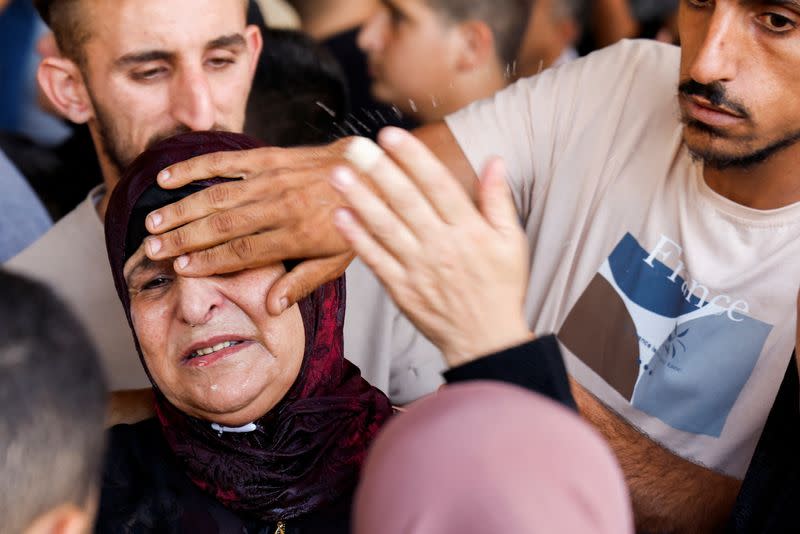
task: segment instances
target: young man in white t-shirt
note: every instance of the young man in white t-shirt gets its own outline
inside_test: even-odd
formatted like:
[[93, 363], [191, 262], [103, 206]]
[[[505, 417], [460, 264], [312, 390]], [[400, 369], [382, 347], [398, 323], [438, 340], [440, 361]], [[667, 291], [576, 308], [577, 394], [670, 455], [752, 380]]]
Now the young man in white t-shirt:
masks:
[[[800, 3], [684, 0], [680, 9], [681, 49], [649, 42], [625, 42], [516, 85], [447, 119], [415, 132], [445, 164], [450, 173], [442, 173], [433, 160], [397, 161], [406, 172], [458, 176], [469, 189], [490, 154], [505, 158], [517, 207], [532, 248], [532, 265], [526, 310], [534, 333], [559, 332], [580, 410], [610, 441], [627, 476], [641, 531], [712, 531], [725, 522], [794, 348], [795, 303], [800, 277], [800, 106]], [[333, 230], [318, 223], [341, 204], [309, 186], [301, 205], [316, 206], [313, 217], [297, 217], [296, 197], [286, 207], [292, 222], [244, 207], [230, 216], [242, 229], [217, 236], [202, 220], [181, 229], [179, 248], [170, 233], [160, 239], [161, 249], [153, 258], [169, 257], [240, 237], [241, 265], [256, 265], [260, 256], [291, 241], [294, 256], [316, 259], [303, 264], [283, 306], [336, 271], [347, 248]], [[274, 182], [274, 196], [285, 186], [275, 180], [277, 166], [283, 183], [317, 184], [326, 181], [347, 147], [344, 142], [311, 151], [278, 152], [270, 149], [205, 158], [171, 168], [163, 183], [174, 185], [216, 174], [247, 175], [246, 189], [222, 208], [242, 206], [263, 194], [265, 181]], [[178, 271], [201, 273], [232, 267], [230, 259], [201, 253], [182, 257]], [[152, 230], [161, 233], [191, 220], [166, 207]], [[219, 209], [200, 197], [183, 201], [183, 213], [205, 214]], [[281, 295], [272, 295], [271, 305], [274, 311]], [[270, 228], [267, 237], [253, 232]]]
[[488, 97], [507, 86], [516, 74], [516, 60], [525, 31], [530, 9], [529, 0], [382, 0], [380, 8], [364, 23], [358, 38], [358, 44], [367, 56], [372, 83], [372, 95], [379, 101], [395, 106], [420, 124], [435, 122], [475, 101]]

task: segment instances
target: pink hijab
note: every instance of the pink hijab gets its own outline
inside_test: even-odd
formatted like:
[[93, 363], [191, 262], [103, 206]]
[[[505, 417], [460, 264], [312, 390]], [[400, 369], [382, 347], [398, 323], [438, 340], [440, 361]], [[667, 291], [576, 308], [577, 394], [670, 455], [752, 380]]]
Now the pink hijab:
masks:
[[395, 417], [379, 436], [368, 457], [356, 497], [354, 518], [355, 534], [484, 534], [488, 532], [526, 533], [617, 534], [633, 533], [632, 513], [624, 480], [612, 454], [601, 438], [575, 414], [549, 400], [512, 386], [486, 382], [452, 386], [412, 406], [408, 413]]

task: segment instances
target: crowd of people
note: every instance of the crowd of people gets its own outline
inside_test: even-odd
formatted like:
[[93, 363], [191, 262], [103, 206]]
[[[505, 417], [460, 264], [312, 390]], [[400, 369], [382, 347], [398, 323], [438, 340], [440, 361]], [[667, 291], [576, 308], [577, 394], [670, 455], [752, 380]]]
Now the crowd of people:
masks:
[[679, 0], [0, 0], [0, 422], [0, 533], [144, 532], [425, 534], [500, 531], [593, 533], [792, 532], [799, 527], [792, 508], [800, 489], [800, 368], [795, 357], [800, 259], [800, 170], [799, 106], [800, 3]]

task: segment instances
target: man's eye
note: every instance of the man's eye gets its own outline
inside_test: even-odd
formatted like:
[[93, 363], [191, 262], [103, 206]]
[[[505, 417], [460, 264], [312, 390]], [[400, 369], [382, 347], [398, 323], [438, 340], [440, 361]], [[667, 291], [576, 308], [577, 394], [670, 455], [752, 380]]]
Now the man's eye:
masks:
[[135, 72], [131, 75], [135, 80], [144, 81], [148, 81], [153, 80], [165, 74], [168, 69], [161, 67], [157, 68], [149, 69], [142, 71]]
[[142, 287], [142, 291], [144, 291], [161, 288], [169, 284], [171, 280], [165, 276], [157, 276], [144, 284]]
[[703, 8], [707, 7], [712, 3], [711, 0], [687, 0], [687, 2], [691, 7], [698, 8]]
[[223, 58], [213, 58], [208, 60], [208, 64], [213, 68], [222, 68], [226, 67], [235, 63], [235, 59]]
[[796, 26], [795, 22], [791, 19], [785, 16], [775, 13], [767, 13], [758, 17], [759, 22], [770, 31], [778, 33], [783, 33], [794, 29]]

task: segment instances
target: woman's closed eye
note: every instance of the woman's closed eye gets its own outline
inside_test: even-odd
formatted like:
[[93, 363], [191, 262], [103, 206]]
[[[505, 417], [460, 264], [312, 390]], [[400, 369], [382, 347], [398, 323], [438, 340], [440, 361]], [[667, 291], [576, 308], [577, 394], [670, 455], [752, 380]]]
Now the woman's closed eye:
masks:
[[173, 280], [171, 278], [165, 275], [158, 275], [151, 278], [142, 285], [140, 291], [146, 291], [158, 289], [163, 288], [169, 284]]
[[170, 287], [171, 284], [174, 280], [174, 276], [164, 272], [156, 272], [149, 273], [145, 272], [139, 273], [130, 280], [129, 291], [132, 296], [139, 295], [146, 296], [144, 295], [157, 296]]
[[153, 261], [146, 257], [140, 249], [131, 261], [133, 262], [125, 274], [130, 294], [134, 295], [145, 292], [155, 293], [158, 290], [162, 290], [170, 285], [175, 278], [171, 260]]

